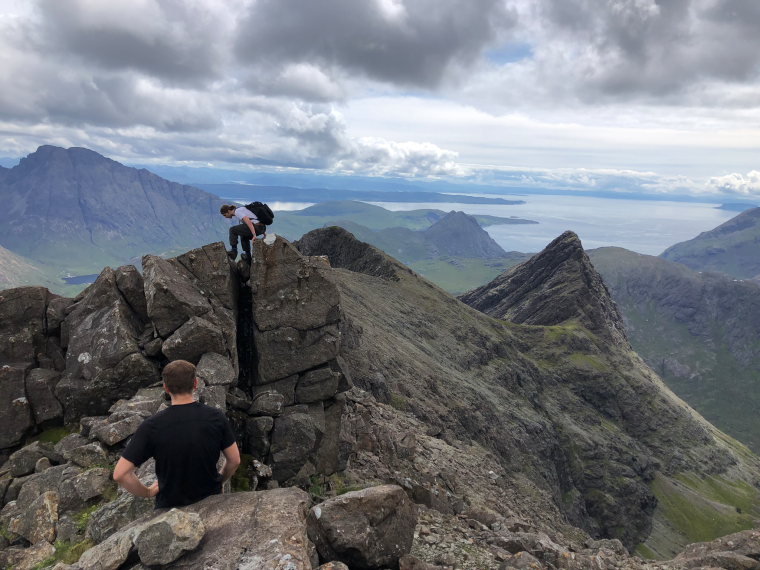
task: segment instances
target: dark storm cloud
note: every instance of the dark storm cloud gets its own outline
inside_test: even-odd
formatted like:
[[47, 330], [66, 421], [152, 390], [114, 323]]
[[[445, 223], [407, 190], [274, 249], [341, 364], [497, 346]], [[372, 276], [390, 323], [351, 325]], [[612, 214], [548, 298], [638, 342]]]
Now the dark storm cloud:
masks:
[[223, 57], [220, 48], [220, 34], [223, 30], [223, 24], [212, 10], [200, 3], [177, 0], [146, 1], [125, 3], [107, 2], [97, 3], [72, 0], [64, 2], [53, 1], [39, 2], [39, 28], [36, 35], [39, 46], [51, 56], [79, 57], [83, 63], [111, 71], [124, 70], [135, 70], [171, 83], [200, 83], [217, 78], [222, 72]]
[[342, 69], [381, 81], [403, 85], [429, 88], [437, 86], [453, 66], [471, 63], [497, 37], [515, 24], [515, 16], [507, 10], [502, 0], [407, 0], [403, 2], [395, 0], [358, 1], [354, 0], [325, 0], [318, 2], [306, 2], [299, 0], [260, 0], [250, 5], [250, 11], [238, 30], [237, 54], [244, 61], [274, 65], [307, 62], [319, 65], [323, 70]]
[[546, 38], [550, 43], [552, 34], [574, 45], [575, 60], [568, 63], [577, 67], [581, 92], [592, 98], [598, 93], [617, 96], [636, 95], [663, 97], [684, 92], [707, 81], [742, 82], [757, 78], [760, 66], [760, 7], [752, 0], [612, 0], [604, 2], [589, 0], [549, 0], [543, 4]]

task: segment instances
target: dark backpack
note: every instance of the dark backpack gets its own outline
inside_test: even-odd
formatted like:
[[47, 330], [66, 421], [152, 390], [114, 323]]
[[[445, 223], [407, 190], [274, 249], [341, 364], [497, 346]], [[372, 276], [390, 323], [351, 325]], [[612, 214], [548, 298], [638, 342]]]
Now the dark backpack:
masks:
[[257, 201], [251, 203], [244, 206], [255, 215], [260, 223], [267, 225], [272, 225], [274, 218], [274, 214], [267, 204]]

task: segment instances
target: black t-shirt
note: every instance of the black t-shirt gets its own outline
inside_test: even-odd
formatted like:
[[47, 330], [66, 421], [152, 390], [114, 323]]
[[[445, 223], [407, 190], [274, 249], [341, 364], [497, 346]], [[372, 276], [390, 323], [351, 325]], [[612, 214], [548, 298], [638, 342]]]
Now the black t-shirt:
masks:
[[226, 416], [217, 409], [196, 402], [191, 404], [174, 405], [145, 420], [132, 437], [122, 455], [126, 459], [139, 466], [151, 457], [155, 459], [159, 490], [156, 500], [155, 508], [184, 506], [221, 492], [221, 478], [216, 467], [220, 451], [235, 443], [235, 438]]

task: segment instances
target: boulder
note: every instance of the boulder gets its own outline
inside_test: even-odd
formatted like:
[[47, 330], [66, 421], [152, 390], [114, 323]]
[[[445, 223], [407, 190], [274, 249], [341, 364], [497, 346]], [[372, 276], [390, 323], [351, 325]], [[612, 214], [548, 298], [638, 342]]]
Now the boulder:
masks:
[[157, 256], [147, 255], [142, 258], [143, 274], [148, 316], [155, 326], [160, 336], [164, 338], [168, 337], [192, 316], [201, 316], [211, 312], [212, 308], [207, 299], [193, 283], [189, 277], [170, 261]]
[[105, 450], [99, 442], [89, 442], [84, 445], [81, 445], [64, 452], [64, 458], [73, 463], [84, 468], [88, 468], [108, 464], [108, 456]]
[[62, 402], [67, 422], [85, 415], [102, 414], [119, 398], [131, 396], [141, 387], [158, 381], [158, 368], [140, 353], [137, 341], [145, 324], [126, 301], [116, 285], [117, 273], [107, 267], [76, 304], [64, 323], [68, 339], [65, 373], [55, 389], [55, 395]]
[[60, 378], [60, 373], [53, 370], [39, 368], [35, 368], [28, 373], [25, 380], [26, 391], [32, 411], [34, 422], [39, 425], [46, 421], [61, 418], [63, 417], [63, 409], [60, 403], [54, 395], [54, 389], [57, 382]]
[[83, 553], [76, 565], [82, 570], [117, 570], [128, 558], [133, 546], [134, 529], [120, 532], [112, 535], [96, 546]]
[[144, 289], [144, 281], [142, 276], [133, 265], [118, 267], [115, 272], [115, 279], [118, 290], [123, 295], [125, 300], [142, 321], [148, 321], [147, 304]]
[[25, 363], [30, 365], [35, 364], [38, 353], [45, 353], [45, 338], [46, 334], [45, 319], [48, 301], [51, 295], [45, 287], [22, 287], [0, 291], [0, 364], [9, 363]]
[[147, 522], [141, 529], [134, 540], [134, 544], [137, 548], [139, 557], [142, 563], [148, 566], [161, 565], [166, 565], [176, 560], [186, 552], [194, 550], [199, 544], [204, 535], [205, 529], [200, 516], [196, 513], [183, 511], [176, 509], [172, 509], [167, 512], [161, 514]]
[[216, 495], [184, 508], [185, 512], [199, 514], [206, 531], [201, 548], [166, 566], [167, 569], [196, 569], [200, 568], [241, 569], [268, 569], [311, 570], [309, 542], [306, 532], [306, 515], [311, 502], [308, 494], [298, 488], [285, 488], [268, 491], [235, 493], [231, 495]]
[[271, 437], [270, 455], [274, 478], [278, 481], [286, 481], [295, 476], [311, 456], [317, 446], [318, 438], [318, 430], [310, 414], [300, 410], [277, 417]]
[[38, 441], [23, 447], [10, 455], [7, 465], [9, 472], [12, 477], [20, 477], [34, 472], [36, 463], [42, 458], [55, 459], [58, 463], [62, 459], [59, 454], [55, 452], [54, 448], [51, 444]]
[[248, 414], [252, 416], [278, 416], [283, 412], [285, 398], [279, 393], [275, 391], [265, 391], [255, 395], [252, 403], [248, 410]]
[[416, 508], [401, 487], [394, 485], [384, 485], [348, 493], [328, 500], [312, 508], [308, 520], [308, 532], [319, 553], [320, 560], [329, 561], [338, 560], [357, 570], [368, 570], [376, 568], [398, 568], [400, 558], [411, 550], [417, 518]]
[[223, 386], [204, 386], [198, 390], [198, 400], [207, 405], [216, 408], [223, 412], [226, 412], [226, 388]]
[[271, 383], [252, 387], [254, 399], [258, 395], [267, 392], [277, 392], [283, 396], [283, 406], [292, 406], [295, 402], [295, 390], [299, 376], [295, 374]]
[[340, 345], [340, 334], [338, 325], [333, 324], [323, 326], [305, 330], [293, 327], [284, 327], [262, 332], [256, 332], [254, 336], [256, 351], [259, 356], [258, 371], [259, 375], [258, 384], [267, 384], [287, 377], [293, 374], [306, 371], [334, 359], [338, 356]]
[[309, 371], [300, 376], [295, 391], [296, 403], [309, 403], [326, 400], [333, 397], [337, 392], [341, 377], [341, 374], [332, 370], [328, 365], [323, 367]]
[[20, 444], [24, 435], [33, 425], [32, 410], [26, 395], [24, 381], [28, 365], [6, 365], [0, 365], [0, 449], [14, 446]]
[[51, 490], [42, 494], [17, 516], [11, 519], [8, 527], [10, 531], [23, 537], [33, 544], [43, 540], [53, 544], [56, 537], [56, 526], [58, 519], [59, 495]]
[[237, 382], [237, 375], [234, 367], [228, 358], [217, 353], [211, 352], [207, 352], [201, 356], [200, 360], [197, 366], [197, 375], [208, 385], [213, 386], [217, 385], [226, 386], [235, 385]]
[[268, 331], [285, 327], [307, 330], [337, 323], [340, 318], [339, 302], [340, 298], [337, 288], [325, 275], [331, 269], [323, 264], [314, 262], [299, 253], [293, 245], [281, 236], [273, 245], [268, 245], [259, 240], [253, 242], [251, 273], [251, 288], [253, 296], [254, 320], [259, 331]]
[[78, 511], [84, 508], [90, 500], [104, 495], [115, 490], [115, 485], [111, 479], [111, 469], [101, 467], [87, 470], [80, 474], [62, 481], [59, 487], [60, 502], [62, 511]]
[[270, 439], [269, 437], [274, 425], [274, 419], [268, 415], [247, 419], [245, 425], [246, 447], [254, 457], [263, 459], [268, 456], [270, 449]]
[[18, 570], [35, 570], [41, 567], [42, 562], [55, 555], [55, 548], [48, 542], [43, 540], [27, 548], [11, 547], [0, 551], [0, 567], [7, 569]]
[[183, 359], [197, 364], [204, 353], [211, 352], [227, 354], [224, 337], [220, 328], [203, 318], [194, 315], [178, 328], [162, 345], [162, 353], [170, 360]]
[[92, 430], [91, 435], [99, 440], [107, 446], [112, 446], [126, 439], [135, 433], [144, 419], [141, 415], [133, 414], [119, 420], [105, 423], [95, 427]]
[[86, 530], [86, 536], [95, 542], [100, 543], [120, 529], [132, 522], [152, 513], [154, 509], [154, 499], [138, 498], [122, 490], [115, 500], [106, 503], [93, 512], [88, 522]]
[[202, 292], [225, 308], [233, 311], [236, 306], [238, 282], [237, 276], [233, 272], [226, 251], [224, 243], [220, 242], [215, 242], [190, 251], [171, 260], [183, 268], [194, 280], [196, 285]]

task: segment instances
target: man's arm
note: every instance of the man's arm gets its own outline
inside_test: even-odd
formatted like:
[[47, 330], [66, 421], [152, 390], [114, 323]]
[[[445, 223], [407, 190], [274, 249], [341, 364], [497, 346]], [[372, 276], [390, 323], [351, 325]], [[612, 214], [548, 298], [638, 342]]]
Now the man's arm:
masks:
[[223, 483], [229, 480], [235, 472], [240, 464], [240, 455], [237, 443], [233, 443], [232, 445], [222, 450], [222, 452], [225, 458], [225, 463], [220, 473], [222, 477], [222, 483]]
[[145, 486], [138, 478], [135, 473], [135, 464], [121, 456], [116, 465], [113, 474], [113, 479], [121, 486], [130, 493], [138, 497], [144, 497], [148, 498], [156, 496], [159, 492], [158, 481], [149, 487]]
[[256, 233], [254, 225], [250, 218], [248, 216], [244, 216], [246, 217], [243, 217], [243, 222], [247, 225], [250, 230], [252, 234], [253, 238], [256, 238]]

